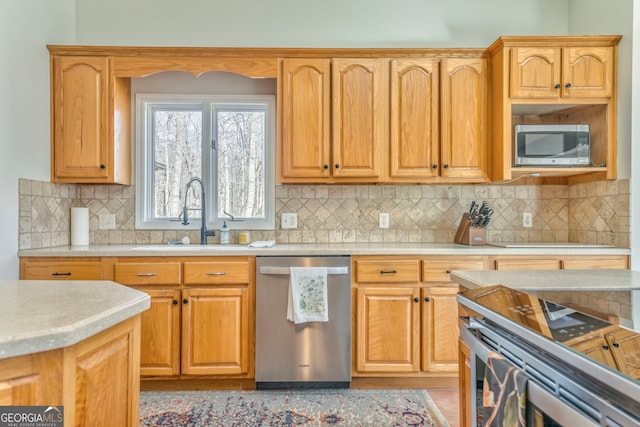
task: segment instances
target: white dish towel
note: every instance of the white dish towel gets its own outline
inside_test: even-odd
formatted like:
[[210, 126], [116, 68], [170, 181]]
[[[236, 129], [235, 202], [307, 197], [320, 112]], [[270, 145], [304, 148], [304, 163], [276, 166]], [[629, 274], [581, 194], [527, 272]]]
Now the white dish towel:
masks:
[[290, 279], [287, 310], [287, 320], [293, 321], [296, 324], [308, 322], [328, 322], [327, 281], [327, 267], [290, 267]]

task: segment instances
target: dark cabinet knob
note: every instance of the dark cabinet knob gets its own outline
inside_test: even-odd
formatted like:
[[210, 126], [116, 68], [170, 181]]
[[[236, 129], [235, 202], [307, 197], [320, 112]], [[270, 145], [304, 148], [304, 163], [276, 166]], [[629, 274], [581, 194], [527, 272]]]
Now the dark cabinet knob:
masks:
[[178, 301], [176, 300], [171, 301], [173, 302], [173, 305], [177, 305], [178, 303]]
[[184, 298], [186, 299], [183, 299], [183, 303], [186, 304], [188, 303], [188, 299]]
[[614, 343], [612, 344], [614, 348], [619, 348], [620, 345], [618, 343]]
[[565, 88], [571, 88], [572, 86], [572, 84], [570, 83], [566, 83], [565, 86]]
[[417, 297], [415, 298], [414, 299], [415, 302], [419, 302], [419, 298]]
[[439, 168], [438, 167], [438, 165], [437, 164], [433, 164], [432, 168], [435, 169]]
[[335, 168], [338, 169], [340, 168], [340, 164], [335, 164]]
[[329, 165], [328, 164], [324, 164], [323, 167], [324, 169], [328, 169], [329, 167]]
[[431, 301], [430, 297], [425, 297], [425, 302], [430, 302]]
[[446, 163], [444, 166], [445, 169], [448, 169], [449, 167], [448, 163], [447, 165]]
[[608, 350], [609, 350], [609, 346], [607, 345], [603, 345], [602, 347], [605, 351]]
[[99, 167], [101, 168], [99, 169], [105, 169], [105, 165], [103, 164], [102, 163]]
[[560, 89], [561, 87], [561, 85], [559, 84], [557, 84], [553, 87], [556, 89]]

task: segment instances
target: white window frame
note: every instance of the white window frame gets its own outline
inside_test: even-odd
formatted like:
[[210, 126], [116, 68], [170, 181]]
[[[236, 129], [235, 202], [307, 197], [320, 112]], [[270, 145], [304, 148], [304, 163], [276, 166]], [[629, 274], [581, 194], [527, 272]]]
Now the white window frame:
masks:
[[[153, 180], [152, 154], [153, 150], [151, 138], [146, 137], [150, 134], [151, 128], [147, 107], [148, 103], [158, 104], [163, 103], [169, 106], [178, 106], [186, 104], [201, 104], [203, 109], [202, 177], [205, 187], [205, 194], [207, 206], [207, 228], [219, 229], [225, 220], [230, 229], [255, 230], [274, 230], [275, 226], [275, 96], [271, 95], [198, 95], [137, 93], [136, 98], [135, 116], [136, 184], [136, 206], [135, 229], [166, 230], [193, 230], [200, 229], [201, 223], [200, 219], [191, 218], [189, 225], [184, 225], [176, 218], [164, 219], [152, 218], [153, 196], [149, 188]], [[210, 143], [212, 119], [212, 104], [222, 104], [226, 106], [236, 104], [257, 104], [266, 105], [265, 189], [265, 219], [243, 219], [239, 221], [232, 221], [227, 217], [217, 217], [217, 199], [214, 192], [215, 188], [210, 184], [217, 176], [217, 166]], [[198, 184], [194, 184], [195, 191], [200, 191]]]

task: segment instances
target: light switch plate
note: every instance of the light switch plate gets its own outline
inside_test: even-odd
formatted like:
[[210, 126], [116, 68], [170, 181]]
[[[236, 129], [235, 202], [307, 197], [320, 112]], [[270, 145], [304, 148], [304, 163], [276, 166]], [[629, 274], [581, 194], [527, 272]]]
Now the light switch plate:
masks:
[[281, 228], [284, 229], [293, 229], [297, 228], [297, 213], [282, 213], [281, 216]]
[[102, 230], [114, 230], [115, 228], [115, 214], [99, 214], [99, 229]]
[[381, 229], [385, 229], [389, 228], [389, 213], [381, 213], [383, 212], [379, 213], [379, 228]]

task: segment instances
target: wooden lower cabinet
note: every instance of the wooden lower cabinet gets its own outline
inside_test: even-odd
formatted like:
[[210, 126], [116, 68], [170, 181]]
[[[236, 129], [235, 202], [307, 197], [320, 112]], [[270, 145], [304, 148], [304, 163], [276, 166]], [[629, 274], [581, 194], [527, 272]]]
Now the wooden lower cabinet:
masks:
[[140, 316], [135, 316], [108, 329], [69, 347], [0, 360], [0, 405], [19, 405], [64, 406], [64, 425], [73, 426], [139, 426], [139, 388], [140, 366], [139, 354], [140, 344]]
[[458, 363], [458, 368], [459, 376], [458, 375], [459, 392], [460, 427], [471, 427], [475, 424], [472, 423], [472, 394], [471, 396], [473, 377], [472, 379], [471, 362], [471, 351], [467, 344], [461, 339], [459, 339], [458, 346], [459, 350]]
[[141, 376], [155, 376], [176, 375], [180, 374], [180, 339], [181, 317], [181, 291], [177, 289], [152, 289], [141, 287], [135, 287], [140, 291], [148, 293], [151, 298], [151, 305], [149, 309], [141, 314], [141, 342], [145, 345], [141, 346]]
[[250, 318], [249, 313], [249, 292], [248, 287], [242, 288], [199, 288], [183, 290], [182, 349], [182, 373], [192, 375], [247, 374], [249, 367], [249, 359], [248, 336]]
[[34, 258], [28, 257], [20, 259], [20, 278], [24, 280], [99, 280], [103, 279], [102, 266], [101, 258]]
[[496, 270], [543, 270], [574, 269], [629, 269], [629, 257], [626, 255], [591, 255], [569, 256], [544, 256], [515, 256], [493, 257], [493, 268]]
[[253, 312], [255, 305], [252, 301], [255, 263], [251, 257], [207, 257], [189, 258], [171, 257], [173, 258], [119, 259], [114, 263], [114, 280], [150, 294], [152, 307], [142, 314], [141, 341], [141, 375], [145, 378], [178, 378], [189, 379], [195, 376], [236, 377], [249, 378], [253, 376]]
[[458, 286], [438, 286], [429, 288], [407, 287], [361, 287], [357, 289], [356, 338], [356, 371], [361, 372], [376, 372], [381, 373], [426, 371], [431, 372], [457, 372], [458, 352], [457, 346], [458, 334], [456, 294], [458, 290]]

